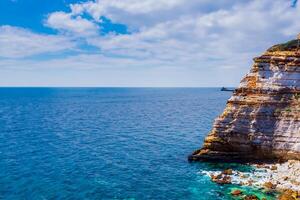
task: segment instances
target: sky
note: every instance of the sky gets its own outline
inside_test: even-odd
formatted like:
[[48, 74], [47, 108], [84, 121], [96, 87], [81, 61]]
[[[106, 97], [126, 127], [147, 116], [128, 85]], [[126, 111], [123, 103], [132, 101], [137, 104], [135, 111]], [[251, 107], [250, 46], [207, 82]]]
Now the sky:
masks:
[[206, 87], [237, 86], [241, 79], [249, 70], [253, 62], [252, 58], [259, 55], [272, 45], [294, 39], [300, 31], [300, 7], [296, 0], [220, 0], [216, 1], [206, 0], [69, 0], [0, 0], [0, 86], [41, 86], [122, 87]]

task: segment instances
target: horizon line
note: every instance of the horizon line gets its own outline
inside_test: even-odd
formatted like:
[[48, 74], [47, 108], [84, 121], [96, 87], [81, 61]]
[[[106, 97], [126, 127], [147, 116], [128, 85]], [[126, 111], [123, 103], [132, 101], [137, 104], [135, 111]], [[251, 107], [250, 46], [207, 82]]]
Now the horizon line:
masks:
[[231, 88], [237, 88], [234, 86], [0, 86], [0, 88], [220, 88], [224, 87]]

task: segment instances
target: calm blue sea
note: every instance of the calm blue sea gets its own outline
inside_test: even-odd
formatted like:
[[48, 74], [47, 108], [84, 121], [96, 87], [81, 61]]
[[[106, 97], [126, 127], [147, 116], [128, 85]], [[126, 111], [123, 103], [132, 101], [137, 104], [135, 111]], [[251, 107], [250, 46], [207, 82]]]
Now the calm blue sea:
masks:
[[196, 149], [200, 147], [205, 136], [211, 128], [214, 119], [224, 108], [227, 100], [230, 96], [231, 92], [222, 92], [217, 88], [183, 89], [149, 88], [0, 88], [0, 199], [128, 199], [199, 199], [207, 200], [228, 199], [228, 186], [218, 186], [210, 182], [209, 178], [199, 174], [200, 170], [219, 167], [214, 164], [192, 163], [187, 162], [187, 156]]

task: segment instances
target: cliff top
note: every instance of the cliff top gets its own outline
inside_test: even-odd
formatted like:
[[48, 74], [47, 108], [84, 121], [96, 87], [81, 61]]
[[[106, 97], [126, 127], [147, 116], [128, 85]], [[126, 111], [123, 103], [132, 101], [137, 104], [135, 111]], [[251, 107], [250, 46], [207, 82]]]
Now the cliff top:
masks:
[[294, 51], [298, 49], [299, 49], [300, 45], [300, 39], [294, 39], [296, 40], [292, 40], [285, 43], [275, 45], [268, 49], [267, 52], [284, 51]]

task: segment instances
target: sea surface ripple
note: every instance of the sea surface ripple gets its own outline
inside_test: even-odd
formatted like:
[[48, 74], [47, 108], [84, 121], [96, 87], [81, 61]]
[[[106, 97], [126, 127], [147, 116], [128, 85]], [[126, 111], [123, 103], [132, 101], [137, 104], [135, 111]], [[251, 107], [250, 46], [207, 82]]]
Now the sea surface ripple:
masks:
[[198, 172], [214, 168], [213, 164], [195, 163], [189, 163], [186, 158], [192, 151], [200, 147], [205, 136], [211, 128], [214, 119], [223, 109], [231, 93], [221, 91], [217, 88], [65, 88], [0, 88], [0, 199], [149, 199], [203, 199], [207, 200], [228, 199], [226, 186], [219, 186], [211, 182], [208, 177]]

